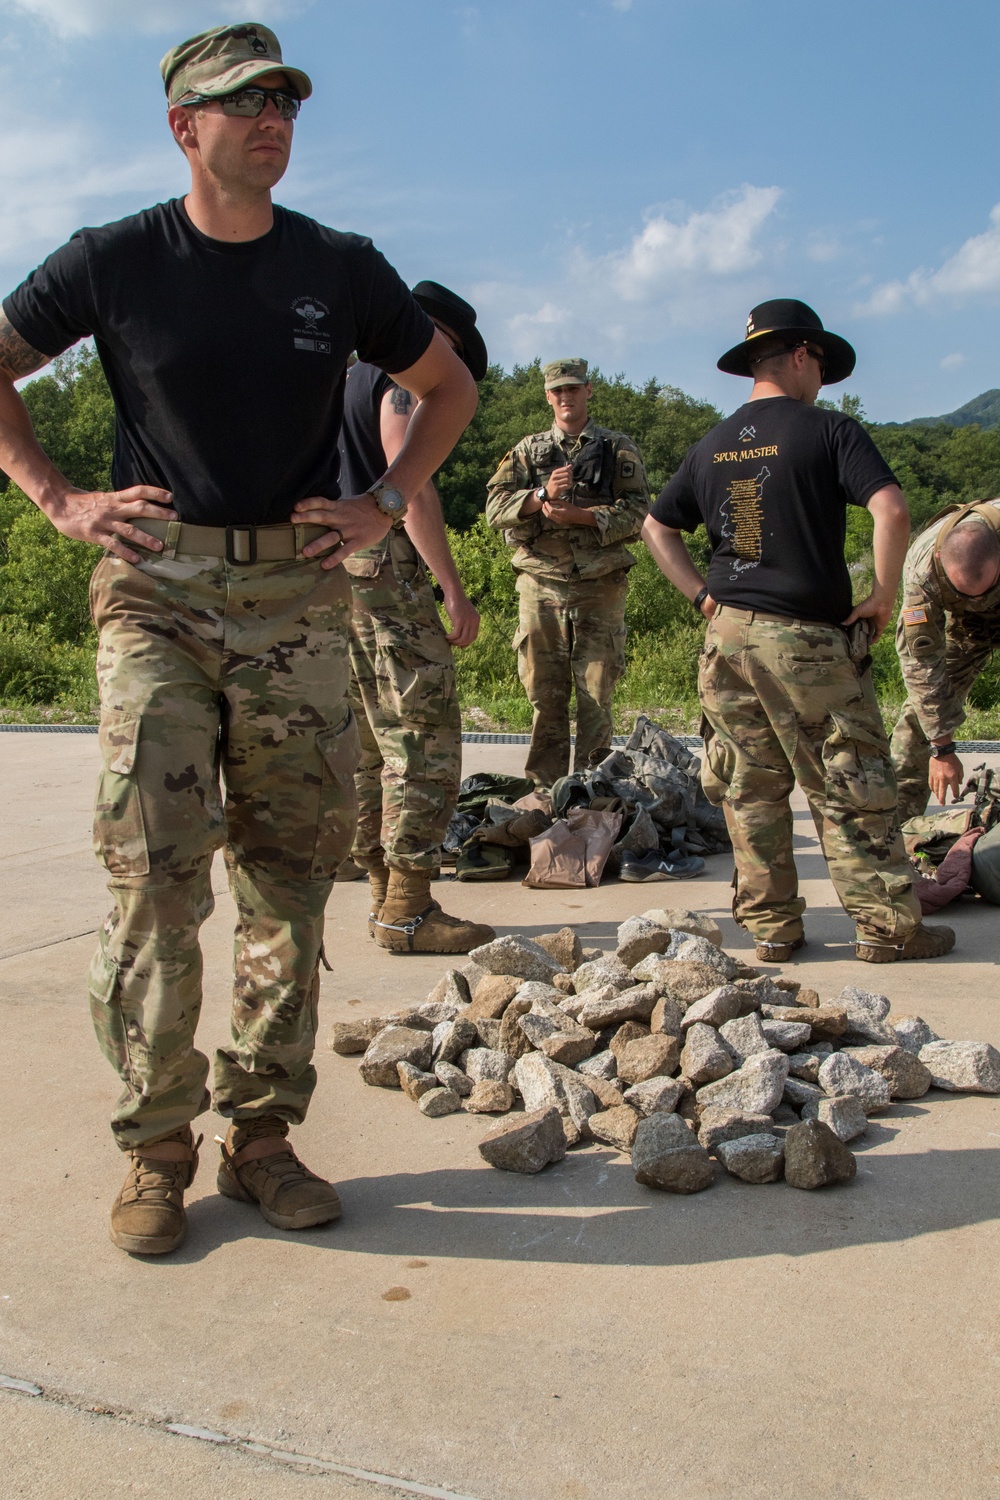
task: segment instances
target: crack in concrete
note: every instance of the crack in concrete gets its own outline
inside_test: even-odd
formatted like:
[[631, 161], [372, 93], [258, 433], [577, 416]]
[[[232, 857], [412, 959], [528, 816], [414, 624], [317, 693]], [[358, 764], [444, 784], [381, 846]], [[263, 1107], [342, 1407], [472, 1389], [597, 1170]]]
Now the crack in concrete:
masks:
[[194, 1441], [208, 1442], [225, 1446], [300, 1472], [334, 1473], [373, 1485], [391, 1493], [422, 1496], [432, 1500], [478, 1500], [478, 1498], [445, 1488], [411, 1481], [266, 1443], [224, 1433], [198, 1425], [166, 1421], [122, 1407], [95, 1402], [43, 1387], [31, 1381], [0, 1373], [0, 1389], [18, 1393], [46, 1404], [76, 1411], [82, 1415], [97, 1416]]
[[49, 939], [0, 952], [0, 961], [65, 943], [87, 935], [92, 935], [99, 931], [99, 925], [97, 925]]

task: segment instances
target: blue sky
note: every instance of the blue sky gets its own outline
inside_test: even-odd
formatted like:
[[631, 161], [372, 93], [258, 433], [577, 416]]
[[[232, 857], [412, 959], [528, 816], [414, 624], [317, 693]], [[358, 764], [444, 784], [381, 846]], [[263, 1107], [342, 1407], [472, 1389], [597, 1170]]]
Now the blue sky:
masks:
[[740, 337], [749, 306], [771, 296], [800, 296], [859, 348], [859, 368], [847, 385], [879, 421], [948, 411], [999, 382], [996, 327], [1000, 301], [1000, 208], [994, 99], [1000, 8], [976, 1], [944, 7], [919, 0], [797, 0], [491, 0], [480, 4], [427, 0], [263, 0], [248, 7], [219, 0], [0, 0], [0, 278], [9, 288], [81, 223], [100, 223], [185, 190], [184, 161], [167, 137], [157, 61], [181, 37], [228, 20], [264, 20], [277, 29], [287, 58], [310, 71], [317, 91], [300, 116], [292, 168], [275, 196], [340, 228], [369, 233], [408, 280], [442, 280], [475, 302], [492, 357], [503, 364], [575, 353], [638, 381], [653, 377], [733, 410], [747, 387], [713, 368], [719, 354]]

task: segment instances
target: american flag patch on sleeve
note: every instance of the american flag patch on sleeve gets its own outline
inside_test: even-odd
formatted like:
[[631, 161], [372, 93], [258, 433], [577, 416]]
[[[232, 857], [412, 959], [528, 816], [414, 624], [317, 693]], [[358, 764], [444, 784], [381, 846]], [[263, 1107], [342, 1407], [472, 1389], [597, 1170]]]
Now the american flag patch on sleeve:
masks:
[[923, 608], [913, 608], [902, 611], [902, 617], [905, 625], [911, 625], [927, 623], [927, 611]]

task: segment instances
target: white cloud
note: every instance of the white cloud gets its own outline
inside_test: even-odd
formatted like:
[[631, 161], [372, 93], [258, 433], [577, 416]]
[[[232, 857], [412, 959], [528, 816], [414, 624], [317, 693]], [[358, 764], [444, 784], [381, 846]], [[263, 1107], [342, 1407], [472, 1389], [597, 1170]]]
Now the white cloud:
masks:
[[633, 0], [612, 0], [612, 7], [619, 12], [625, 12], [631, 9]]
[[[246, 0], [217, 0], [210, 6], [198, 0], [125, 0], [7, 0], [7, 8], [35, 17], [64, 39], [87, 36], [113, 29], [123, 28], [151, 33], [205, 29], [231, 20], [244, 20], [248, 8]], [[252, 0], [253, 18], [266, 22], [297, 14], [309, 6], [314, 0]]]
[[708, 210], [690, 213], [682, 222], [675, 222], [661, 213], [651, 217], [626, 250], [601, 259], [594, 268], [609, 272], [619, 295], [627, 301], [646, 302], [668, 288], [677, 277], [699, 276], [722, 277], [742, 272], [759, 263], [762, 254], [754, 240], [775, 207], [782, 190], [747, 185], [723, 196]]
[[966, 357], [963, 353], [956, 352], [946, 356], [940, 360], [940, 365], [941, 369], [949, 372], [958, 369], [965, 363]]
[[764, 245], [761, 237], [781, 195], [780, 188], [746, 185], [717, 199], [709, 208], [682, 213], [650, 212], [644, 225], [623, 248], [597, 257], [577, 247], [548, 284], [530, 287], [500, 282], [482, 284], [472, 289], [475, 303], [498, 331], [501, 358], [529, 359], [545, 349], [549, 358], [569, 348], [599, 350], [601, 359], [624, 359], [635, 345], [656, 342], [680, 327], [741, 327], [748, 307], [759, 298], [760, 285], [750, 285], [750, 275], [764, 260], [766, 253], [775, 259], [781, 249]]
[[959, 300], [1000, 294], [1000, 203], [989, 212], [990, 227], [980, 234], [971, 237], [934, 272], [920, 267], [904, 279], [887, 282], [875, 288], [867, 300], [855, 309], [858, 315], [892, 315], [909, 306], [925, 306], [939, 299]]

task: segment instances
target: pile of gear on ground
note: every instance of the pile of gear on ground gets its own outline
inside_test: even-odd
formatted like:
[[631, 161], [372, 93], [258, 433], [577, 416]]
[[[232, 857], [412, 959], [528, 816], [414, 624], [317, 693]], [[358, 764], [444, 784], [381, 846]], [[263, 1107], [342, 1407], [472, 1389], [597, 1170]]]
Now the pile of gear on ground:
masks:
[[641, 715], [624, 749], [611, 751], [588, 770], [559, 779], [549, 791], [538, 791], [530, 780], [484, 772], [465, 778], [444, 843], [444, 857], [460, 881], [506, 880], [519, 862], [530, 864], [524, 882], [528, 886], [564, 888], [594, 886], [606, 875], [636, 882], [691, 878], [704, 872], [703, 856], [731, 849], [723, 812], [709, 803], [700, 784], [698, 758], [678, 739]]
[[974, 770], [953, 805], [906, 820], [901, 830], [915, 873], [915, 887], [923, 915], [936, 912], [957, 899], [979, 899], [1000, 906], [1000, 774], [983, 764]]
[[342, 1056], [363, 1053], [359, 1071], [368, 1085], [402, 1090], [427, 1117], [459, 1111], [503, 1116], [478, 1146], [485, 1161], [500, 1169], [530, 1174], [564, 1158], [568, 1147], [595, 1141], [630, 1154], [638, 1183], [689, 1194], [712, 1185], [716, 1158], [731, 1175], [751, 1184], [783, 1180], [804, 1189], [852, 1180], [857, 1162], [845, 1143], [865, 1133], [870, 1116], [936, 1089], [1000, 1094], [1000, 1053], [987, 1043], [941, 1040], [919, 1016], [891, 1014], [889, 998], [848, 986], [831, 1002], [799, 983], [746, 965], [723, 950], [720, 927], [703, 913], [656, 909], [623, 922], [615, 953], [584, 949], [572, 928], [533, 939], [503, 936], [473, 951], [467, 964], [445, 974], [424, 1003], [386, 1017], [334, 1023], [329, 1045]]

